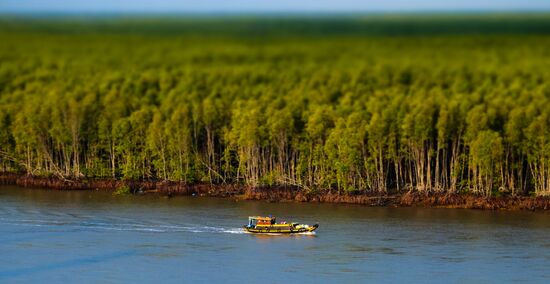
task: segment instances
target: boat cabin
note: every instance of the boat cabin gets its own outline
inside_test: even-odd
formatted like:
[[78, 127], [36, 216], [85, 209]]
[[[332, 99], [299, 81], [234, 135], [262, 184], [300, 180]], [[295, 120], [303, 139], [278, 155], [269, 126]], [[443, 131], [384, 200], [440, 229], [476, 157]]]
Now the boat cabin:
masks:
[[248, 227], [254, 227], [258, 225], [262, 226], [266, 226], [273, 225], [276, 223], [276, 218], [274, 217], [266, 217], [254, 216], [250, 216], [249, 219]]

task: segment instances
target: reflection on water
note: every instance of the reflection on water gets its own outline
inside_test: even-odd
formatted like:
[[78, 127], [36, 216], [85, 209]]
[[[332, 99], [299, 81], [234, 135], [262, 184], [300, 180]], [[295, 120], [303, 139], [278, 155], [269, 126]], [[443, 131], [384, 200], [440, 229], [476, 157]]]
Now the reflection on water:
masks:
[[[549, 282], [550, 274], [546, 269], [550, 263], [550, 215], [546, 213], [400, 208], [371, 208], [353, 205], [248, 202], [227, 199], [180, 197], [170, 199], [154, 196], [111, 196], [108, 192], [92, 191], [60, 191], [32, 190], [13, 187], [0, 187], [0, 282], [35, 282], [39, 281], [66, 282], [174, 282], [203, 280], [222, 282], [266, 282], [266, 275], [275, 276], [267, 282], [334, 282], [403, 282], [413, 280], [420, 282], [438, 282], [442, 279], [452, 282], [505, 282], [510, 281]], [[246, 233], [241, 229], [248, 215], [272, 214], [286, 220], [321, 224], [316, 234], [304, 235], [258, 235]]]

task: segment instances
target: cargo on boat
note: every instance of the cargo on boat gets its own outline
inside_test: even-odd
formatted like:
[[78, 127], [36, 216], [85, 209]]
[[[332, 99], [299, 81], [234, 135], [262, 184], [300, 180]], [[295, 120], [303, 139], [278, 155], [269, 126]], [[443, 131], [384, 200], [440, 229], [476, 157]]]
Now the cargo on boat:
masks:
[[269, 233], [284, 234], [303, 233], [312, 232], [316, 230], [319, 225], [315, 224], [311, 226], [306, 224], [294, 223], [296, 222], [289, 223], [285, 222], [277, 223], [275, 217], [271, 217], [251, 216], [249, 219], [248, 225], [244, 226], [244, 230], [251, 233]]

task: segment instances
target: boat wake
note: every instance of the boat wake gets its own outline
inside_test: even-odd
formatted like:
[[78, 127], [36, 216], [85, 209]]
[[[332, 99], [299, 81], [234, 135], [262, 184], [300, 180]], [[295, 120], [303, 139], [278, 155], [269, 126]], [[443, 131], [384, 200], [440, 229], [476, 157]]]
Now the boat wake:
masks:
[[212, 233], [243, 234], [246, 232], [240, 228], [235, 228], [208, 226], [193, 224], [151, 224], [129, 223], [116, 223], [92, 221], [72, 220], [51, 220], [23, 219], [16, 219], [0, 218], [0, 223], [7, 225], [38, 227], [42, 227], [47, 230], [68, 230], [83, 231], [87, 230], [92, 231], [131, 231], [140, 232], [163, 233], [175, 233], [179, 232], [198, 233]]
[[306, 232], [296, 233], [299, 235], [316, 235], [316, 232], [314, 231], [312, 232]]

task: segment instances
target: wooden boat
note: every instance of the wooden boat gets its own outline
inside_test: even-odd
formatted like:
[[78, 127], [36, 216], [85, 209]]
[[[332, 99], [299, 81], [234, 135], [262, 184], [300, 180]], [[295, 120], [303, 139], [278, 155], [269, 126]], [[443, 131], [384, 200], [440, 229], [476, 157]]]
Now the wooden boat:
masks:
[[293, 223], [289, 223], [285, 222], [277, 223], [275, 217], [250, 216], [248, 224], [243, 227], [247, 232], [254, 233], [267, 233], [284, 234], [305, 233], [312, 232], [316, 230], [319, 225], [315, 224], [311, 226], [306, 224]]

